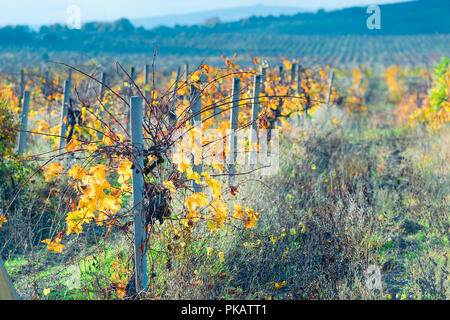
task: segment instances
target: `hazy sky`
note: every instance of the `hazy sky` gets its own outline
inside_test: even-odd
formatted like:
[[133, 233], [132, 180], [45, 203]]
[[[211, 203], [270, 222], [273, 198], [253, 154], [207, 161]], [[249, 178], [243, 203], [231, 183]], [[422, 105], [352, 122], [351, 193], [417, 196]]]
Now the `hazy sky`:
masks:
[[172, 14], [178, 14], [215, 9], [246, 6], [258, 4], [277, 6], [287, 6], [316, 9], [321, 8], [329, 9], [349, 6], [401, 2], [397, 0], [224, 0], [220, 1], [212, 0], [0, 0], [0, 25], [14, 24], [28, 24], [33, 25], [55, 23], [65, 23], [68, 17], [67, 8], [72, 5], [78, 5], [81, 9], [81, 21], [104, 21], [113, 20], [121, 17], [134, 18], [140, 18]]

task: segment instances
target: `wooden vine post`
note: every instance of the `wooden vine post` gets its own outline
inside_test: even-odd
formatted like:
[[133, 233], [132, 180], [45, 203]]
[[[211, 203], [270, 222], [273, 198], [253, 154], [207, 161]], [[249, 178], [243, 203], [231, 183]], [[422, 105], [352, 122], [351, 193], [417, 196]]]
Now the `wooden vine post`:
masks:
[[70, 93], [70, 81], [66, 80], [64, 83], [63, 98], [61, 108], [60, 132], [59, 137], [60, 135], [59, 146], [59, 154], [62, 154], [65, 145], [66, 125], [68, 110], [69, 99]]
[[132, 157], [133, 169], [132, 177], [133, 187], [133, 203], [134, 225], [134, 242], [135, 264], [135, 278], [136, 292], [139, 293], [147, 290], [147, 272], [146, 249], [146, 221], [145, 213], [143, 209], [143, 198], [144, 192], [143, 188], [144, 182], [143, 170], [144, 166], [143, 159], [143, 112], [142, 107], [143, 103], [140, 97], [133, 96], [130, 100], [131, 132], [131, 136], [134, 153]]
[[331, 69], [329, 76], [329, 85], [327, 97], [326, 103], [326, 107], [329, 108], [330, 100], [332, 92], [332, 89], [334, 77], [334, 73]]
[[23, 93], [23, 98], [21, 124], [21, 130], [19, 134], [19, 138], [18, 151], [19, 155], [23, 155], [25, 151], [26, 143], [27, 132], [28, 120], [28, 115], [30, 108], [30, 91], [26, 89]]
[[228, 164], [229, 164], [229, 185], [232, 186], [234, 182], [236, 171], [237, 149], [237, 144], [238, 140], [237, 134], [238, 126], [240, 95], [241, 83], [239, 78], [233, 78], [232, 95], [232, 105], [230, 117], [230, 129], [229, 148], [230, 152]]
[[251, 121], [250, 140], [250, 144], [249, 149], [250, 147], [249, 162], [250, 170], [254, 170], [257, 160], [255, 146], [258, 142], [258, 123], [257, 123], [260, 106], [259, 105], [259, 101], [261, 82], [261, 75], [254, 75], [254, 86], [253, 91], [252, 108]]

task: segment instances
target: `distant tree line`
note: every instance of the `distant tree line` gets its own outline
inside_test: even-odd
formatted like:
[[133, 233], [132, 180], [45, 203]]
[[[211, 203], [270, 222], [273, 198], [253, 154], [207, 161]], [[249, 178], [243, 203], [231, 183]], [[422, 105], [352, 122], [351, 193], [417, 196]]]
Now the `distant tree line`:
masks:
[[[255, 48], [259, 45], [252, 41], [252, 35], [265, 35], [266, 46], [272, 43], [276, 50], [280, 38], [288, 40], [289, 36], [322, 35], [332, 36], [341, 35], [397, 35], [450, 34], [450, 25], [447, 20], [450, 9], [450, 0], [422, 0], [381, 6], [382, 21], [380, 30], [369, 30], [366, 25], [367, 15], [365, 8], [350, 8], [327, 12], [321, 9], [316, 13], [300, 13], [292, 16], [270, 17], [252, 17], [235, 22], [223, 23], [219, 21], [193, 26], [158, 27], [151, 30], [135, 27], [128, 19], [121, 19], [111, 23], [92, 22], [84, 24], [81, 29], [70, 29], [62, 25], [43, 26], [36, 32], [25, 26], [8, 26], [0, 29], [0, 47], [17, 47], [24, 46], [45, 48], [49, 50], [73, 50], [87, 52], [105, 51], [109, 52], [132, 53], [152, 51], [157, 43], [163, 52], [174, 54], [189, 54], [201, 49], [204, 54], [217, 53], [212, 43], [217, 43], [225, 50], [232, 47]], [[206, 39], [211, 40], [204, 46]]]

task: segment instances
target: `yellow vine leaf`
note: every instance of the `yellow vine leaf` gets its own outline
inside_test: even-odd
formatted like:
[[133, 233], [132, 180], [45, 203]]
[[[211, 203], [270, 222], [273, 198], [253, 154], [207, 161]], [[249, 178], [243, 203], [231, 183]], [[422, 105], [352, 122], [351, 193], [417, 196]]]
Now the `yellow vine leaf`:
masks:
[[241, 205], [236, 204], [234, 207], [234, 212], [233, 217], [237, 219], [241, 219], [241, 220], [245, 219], [245, 214]]
[[243, 221], [243, 225], [248, 229], [249, 229], [253, 228], [258, 220], [259, 213], [258, 213], [251, 209], [246, 207], [244, 213], [244, 210], [241, 205], [236, 205], [234, 206], [234, 210], [233, 217], [235, 218]]
[[163, 182], [163, 186], [171, 191], [171, 193], [175, 193], [176, 192], [176, 188], [173, 182], [174, 181], [166, 180]]
[[220, 200], [216, 198], [211, 204], [209, 208], [212, 212], [213, 213], [212, 220], [215, 224], [215, 226], [209, 225], [207, 226], [213, 231], [216, 229], [223, 227], [225, 221], [228, 220], [228, 209], [226, 205]]
[[[67, 227], [66, 234], [76, 233], [79, 234], [82, 232], [84, 224], [89, 223], [94, 219], [98, 225], [102, 225], [106, 221], [109, 228], [114, 222], [113, 215], [117, 213], [121, 206], [122, 201], [119, 196], [120, 189], [111, 186], [106, 177], [107, 168], [103, 163], [90, 168], [88, 172], [83, 179], [84, 189], [79, 189], [82, 194], [79, 199], [78, 205], [73, 211], [68, 213], [66, 219]], [[130, 169], [127, 170], [127, 160], [123, 160], [125, 164], [118, 171], [122, 170], [122, 179], [129, 174]]]
[[177, 164], [178, 164], [177, 170], [183, 173], [189, 168], [190, 168], [189, 160], [186, 156], [182, 151], [179, 151], [175, 153], [173, 157], [173, 162]]
[[219, 161], [215, 160], [214, 160], [212, 164], [212, 168], [213, 168], [219, 171], [223, 172], [224, 169], [222, 164]]
[[7, 219], [5, 217], [1, 216], [0, 217], [0, 226], [1, 228], [3, 224], [7, 222]]
[[201, 216], [197, 209], [192, 211], [190, 211], [187, 216], [186, 219], [182, 219], [182, 223], [185, 227], [189, 227], [193, 225], [194, 223], [198, 221]]
[[286, 284], [286, 281], [282, 281], [284, 282], [279, 282], [274, 284], [275, 288], [275, 289], [280, 290], [284, 288], [285, 288]]
[[200, 184], [201, 183], [200, 176], [198, 173], [193, 171], [192, 168], [188, 168], [186, 169], [187, 177], [188, 179], [193, 180]]
[[95, 143], [91, 143], [87, 145], [86, 148], [87, 148], [89, 152], [93, 153], [94, 152], [98, 149], [98, 145]]
[[59, 176], [63, 169], [63, 166], [61, 165], [62, 164], [58, 162], [56, 163], [51, 163], [48, 167], [44, 169], [45, 171], [44, 178], [45, 176], [45, 180], [48, 184], [51, 180], [52, 175], [53, 176], [56, 178]]
[[214, 198], [219, 198], [221, 193], [221, 188], [222, 184], [218, 181], [213, 178], [211, 178], [210, 174], [207, 172], [203, 172], [202, 175], [205, 179], [205, 180], [209, 187], [213, 190], [213, 194]]

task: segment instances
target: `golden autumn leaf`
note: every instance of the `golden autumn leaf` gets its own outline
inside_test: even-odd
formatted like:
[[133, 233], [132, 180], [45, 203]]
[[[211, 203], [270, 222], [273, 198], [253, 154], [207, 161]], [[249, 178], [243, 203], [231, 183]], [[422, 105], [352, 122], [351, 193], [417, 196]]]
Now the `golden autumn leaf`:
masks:
[[98, 145], [94, 143], [91, 143], [87, 145], [86, 148], [87, 148], [89, 152], [93, 153], [94, 152], [98, 149]]
[[231, 68], [236, 69], [238, 69], [238, 66], [228, 58], [224, 59], [226, 60], [226, 65]]
[[51, 180], [52, 175], [53, 176], [56, 178], [59, 176], [63, 169], [63, 166], [61, 165], [62, 164], [58, 162], [56, 163], [51, 163], [48, 167], [44, 169], [45, 171], [44, 178], [45, 176], [45, 180], [48, 184]]
[[61, 253], [63, 249], [65, 246], [61, 244], [60, 245], [61, 240], [62, 239], [57, 237], [53, 243], [50, 239], [47, 239], [43, 240], [40, 242], [47, 244], [47, 246], [48, 250], [53, 251], [59, 253]]
[[68, 170], [68, 175], [74, 179], [79, 180], [81, 180], [85, 178], [86, 176], [86, 168], [83, 167], [78, 164], [75, 165], [75, 166]]
[[257, 218], [253, 216], [254, 217], [250, 217], [250, 216], [246, 218], [244, 222], [244, 226], [248, 229], [254, 228], [253, 227], [257, 224], [255, 223], [259, 220]]
[[114, 140], [110, 137], [108, 135], [104, 135], [103, 138], [102, 142], [103, 140], [103, 142], [106, 146], [110, 146], [114, 144]]
[[163, 182], [163, 186], [168, 189], [169, 189], [171, 193], [175, 193], [176, 192], [176, 188], [173, 182], [174, 181], [166, 180]]
[[190, 77], [191, 81], [195, 83], [199, 82], [200, 80], [200, 76], [202, 72], [201, 70], [198, 70], [194, 72]]
[[207, 172], [203, 172], [202, 175], [205, 179], [206, 182], [211, 189], [212, 189], [214, 198], [219, 198], [221, 193], [221, 188], [222, 184], [218, 181], [211, 177], [209, 173]]
[[209, 228], [213, 231], [218, 228], [224, 227], [223, 226], [225, 221], [227, 221], [229, 217], [228, 216], [228, 209], [224, 202], [219, 199], [215, 199], [210, 205], [209, 208], [212, 213], [212, 217], [211, 218], [215, 225], [213, 226], [209, 224], [208, 225]]
[[69, 152], [73, 152], [74, 151], [81, 145], [83, 144], [74, 137], [69, 143], [66, 147], [66, 148]]
[[289, 60], [284, 59], [283, 62], [283, 63], [287, 70], [291, 70], [292, 69], [292, 65]]
[[234, 207], [234, 212], [233, 216], [234, 218], [243, 220], [245, 218], [245, 214], [243, 209], [241, 205], [236, 204]]
[[184, 162], [180, 162], [177, 169], [182, 173], [184, 173], [187, 169], [191, 169], [192, 170], [189, 163]]
[[175, 153], [173, 157], [173, 162], [177, 164], [178, 164], [177, 170], [183, 173], [189, 168], [190, 168], [190, 162], [186, 155], [181, 151], [179, 151]]
[[120, 163], [118, 167], [117, 171], [119, 175], [118, 182], [121, 186], [122, 191], [126, 191], [131, 187], [130, 184], [130, 180], [132, 176], [132, 172], [131, 168], [132, 166], [132, 162], [128, 159], [123, 159]]

